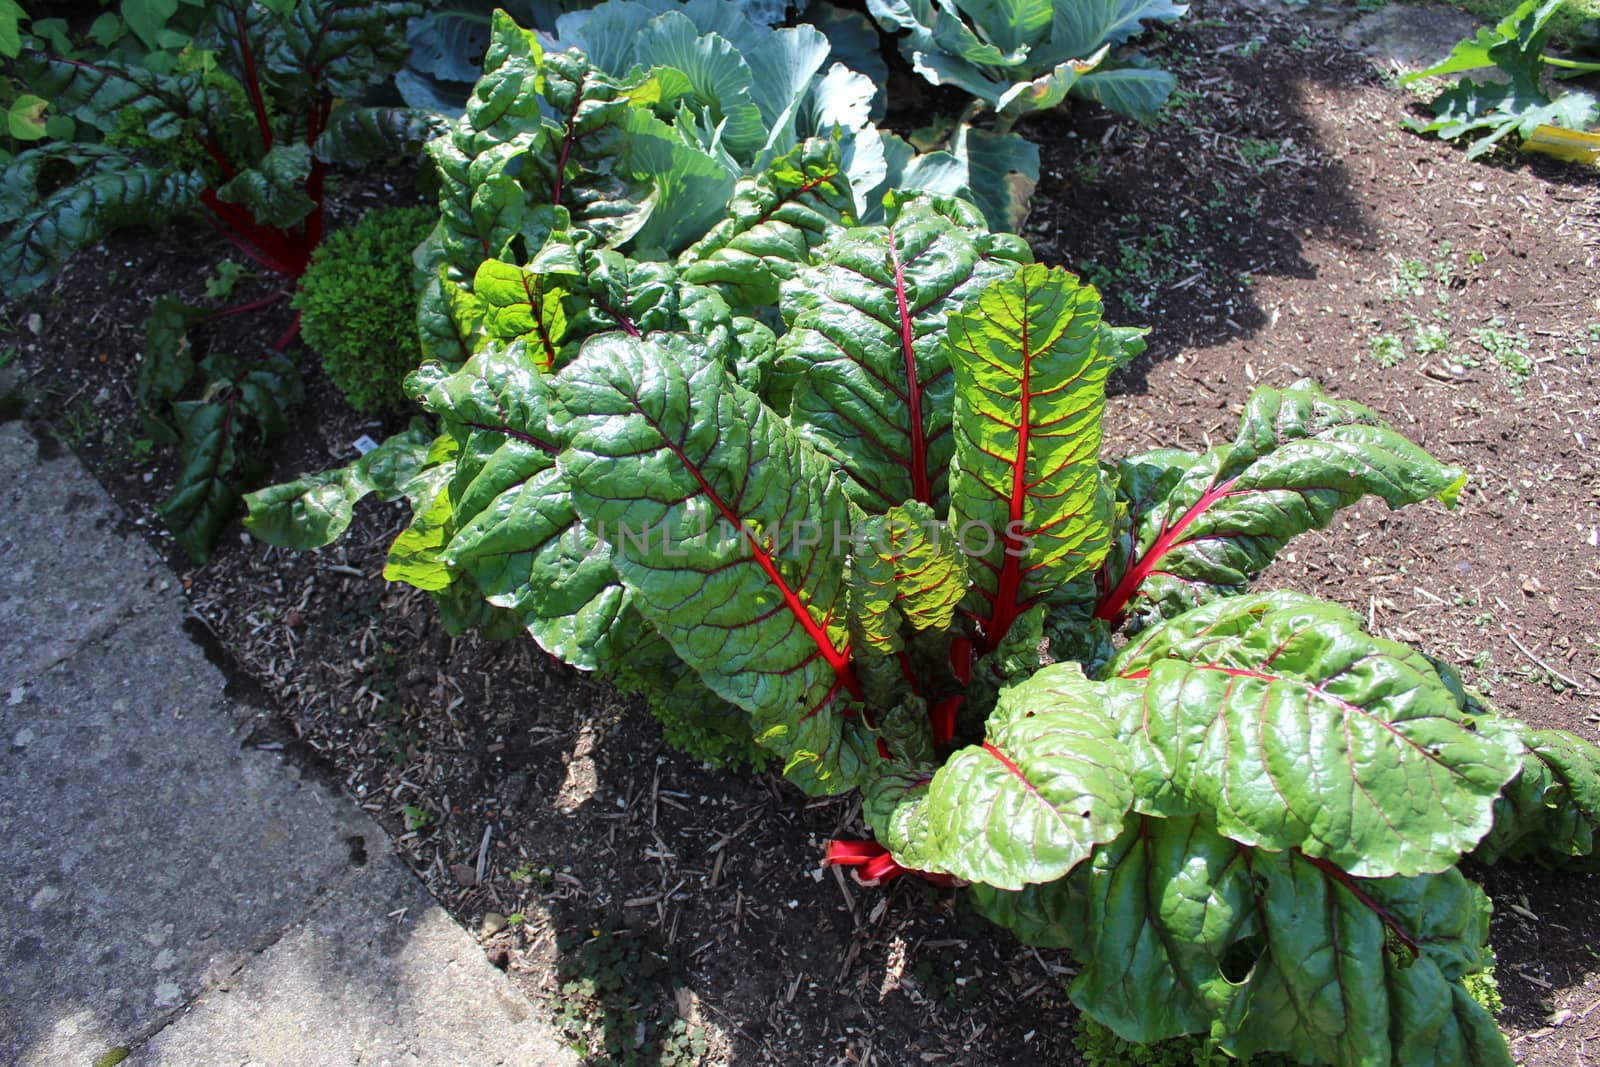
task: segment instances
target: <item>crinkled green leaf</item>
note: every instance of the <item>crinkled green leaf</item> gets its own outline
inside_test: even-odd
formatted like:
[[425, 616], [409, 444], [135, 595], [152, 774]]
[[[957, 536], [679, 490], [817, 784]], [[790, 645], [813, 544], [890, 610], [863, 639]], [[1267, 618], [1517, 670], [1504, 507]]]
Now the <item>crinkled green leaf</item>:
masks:
[[900, 205], [887, 225], [840, 231], [816, 252], [817, 265], [803, 268], [783, 285], [783, 311], [792, 326], [780, 341], [773, 394], [787, 404], [790, 422], [831, 455], [850, 477], [846, 485], [856, 502], [877, 513], [909, 499], [943, 507], [949, 493], [949, 465], [955, 449], [951, 426], [955, 384], [944, 339], [946, 317], [990, 281], [1009, 276], [1026, 253], [1025, 246], [986, 232], [980, 214], [962, 202], [919, 198]]
[[1010, 893], [979, 887], [979, 909], [1027, 936], [1070, 945], [1081, 968], [1070, 989], [1075, 1004], [1128, 1040], [1146, 1042], [1210, 1030], [1235, 1057], [1280, 1050], [1302, 1061], [1349, 1067], [1512, 1063], [1492, 1018], [1467, 995], [1460, 979], [1487, 966], [1488, 900], [1455, 870], [1416, 878], [1362, 879], [1296, 852], [1264, 852], [1227, 841], [1203, 818], [1156, 819], [1135, 816], [1119, 839], [1100, 848], [1065, 881]]
[[1600, 748], [1573, 734], [1556, 730], [1537, 730], [1513, 720], [1487, 716], [1479, 719], [1481, 730], [1510, 734], [1520, 749], [1520, 770], [1495, 803], [1493, 827], [1473, 853], [1474, 858], [1487, 864], [1510, 858], [1532, 860], [1556, 866], [1586, 870], [1600, 869], [1600, 857], [1594, 848], [1600, 835]]
[[778, 302], [780, 284], [810, 262], [815, 249], [846, 220], [850, 212], [849, 189], [843, 178], [837, 147], [831, 142], [814, 138], [794, 150], [760, 175], [742, 180], [730, 199], [727, 218], [710, 229], [698, 242], [683, 252], [678, 261], [686, 281], [717, 287], [740, 306], [758, 308]]
[[856, 685], [848, 664], [843, 556], [807, 543], [812, 529], [823, 537], [852, 528], [851, 510], [827, 461], [793, 434], [757, 398], [732, 382], [719, 356], [687, 336], [663, 334], [638, 339], [612, 334], [593, 339], [555, 379], [557, 395], [570, 420], [559, 465], [574, 487], [574, 504], [589, 528], [614, 547], [614, 565], [640, 611], [714, 692], [751, 713], [758, 741], [785, 756], [786, 771], [808, 790], [834, 792], [856, 784], [873, 757], [857, 724], [845, 718], [842, 697]]
[[889, 509], [884, 515], [869, 517], [856, 536], [850, 578], [850, 606], [852, 618], [866, 643], [886, 654], [902, 648], [901, 627], [941, 631], [948, 629], [966, 589], [966, 562], [931, 508], [915, 501]]
[[426, 364], [407, 383], [424, 408], [452, 427], [460, 442], [449, 490], [451, 505], [448, 521], [442, 522], [438, 558], [450, 573], [468, 576], [491, 605], [511, 611], [544, 650], [581, 669], [596, 669], [613, 654], [611, 639], [628, 600], [611, 567], [611, 550], [578, 521], [567, 483], [557, 469], [543, 376], [522, 346], [486, 348], [454, 374]]
[[1520, 751], [1506, 739], [1479, 732], [1430, 662], [1407, 646], [1361, 633], [1359, 618], [1344, 609], [1290, 592], [1235, 597], [1211, 603], [1144, 631], [1107, 667], [1122, 724], [1134, 748], [1139, 811], [1169, 816], [1203, 813], [1234, 841], [1271, 850], [1297, 848], [1363, 877], [1426, 874], [1450, 867], [1491, 828], [1495, 796], [1517, 772]]
[[[280, 78], [321, 88], [336, 97], [351, 98], [361, 95], [374, 82], [386, 79], [403, 63], [407, 50], [403, 28], [410, 19], [422, 13], [425, 5], [414, 0], [296, 0], [277, 32], [248, 38], [261, 52], [258, 62]], [[238, 0], [227, 0], [218, 7], [229, 8]]]
[[1098, 611], [1101, 618], [1158, 613], [1169, 617], [1192, 606], [1240, 591], [1296, 533], [1327, 526], [1337, 510], [1371, 494], [1396, 507], [1435, 497], [1450, 505], [1466, 480], [1463, 470], [1441, 463], [1388, 427], [1373, 411], [1353, 402], [1332, 398], [1308, 381], [1284, 389], [1258, 388], [1247, 403], [1236, 441], [1191, 460], [1181, 453], [1182, 475], [1170, 472], [1175, 454], [1164, 452], [1132, 457], [1119, 464], [1121, 485], [1163, 486], [1164, 494], [1137, 501], [1132, 518], [1137, 544], [1119, 543], [1110, 560], [1108, 590]]
[[1128, 751], [1118, 737], [1099, 683], [1086, 680], [1076, 665], [1060, 664], [1039, 672], [1028, 683], [1006, 690], [989, 718], [985, 743], [960, 749], [935, 773], [926, 791], [898, 805], [880, 838], [901, 864], [920, 870], [946, 873], [1006, 890], [1058, 879], [1082, 862], [1096, 845], [1116, 838], [1133, 798]]
[[[459, 444], [453, 436], [445, 435], [431, 446], [423, 469], [407, 484], [407, 495], [412, 499], [413, 521], [391, 544], [382, 576], [389, 581], [402, 582], [431, 593], [452, 592], [446, 602], [477, 614], [484, 605], [475, 587], [457, 581], [457, 574], [445, 563], [444, 552], [452, 523], [453, 507], [450, 492]], [[464, 604], [463, 585], [474, 604]]]
[[1067, 271], [1034, 263], [987, 285], [949, 319], [947, 356], [954, 369], [956, 469], [950, 483], [952, 531], [972, 560], [972, 585], [964, 609], [981, 624], [985, 647], [998, 645], [1019, 613], [1080, 575], [1098, 567], [1107, 552], [1112, 520], [1112, 486], [1101, 470], [1098, 457], [1109, 360], [1104, 350], [1099, 294]]
[[205, 316], [204, 310], [187, 304], [175, 297], [163, 296], [157, 298], [144, 324], [145, 340], [140, 362], [136, 393], [139, 404], [148, 413], [160, 417], [165, 405], [181, 393], [195, 372], [195, 364], [187, 338], [187, 329]]
[[[12, 224], [0, 241], [0, 289], [15, 297], [48, 282], [74, 252], [95, 243], [117, 227], [128, 225], [162, 225], [195, 205], [205, 181], [198, 173], [174, 168], [149, 166], [113, 150], [86, 145], [31, 150], [15, 157], [0, 177], [2, 213]], [[42, 196], [36, 183], [55, 165], [72, 170], [74, 176]]]
[[172, 494], [157, 508], [180, 547], [197, 562], [205, 561], [236, 500], [236, 494], [229, 479], [236, 462], [235, 437], [226, 403], [195, 400], [174, 404], [172, 409], [181, 438], [183, 459]]
[[341, 107], [334, 112], [326, 129], [320, 134], [314, 147], [316, 157], [327, 162], [346, 164], [367, 164], [384, 159], [414, 156], [431, 140], [444, 131], [444, 124], [438, 115], [419, 109], [386, 107]]
[[316, 209], [317, 203], [304, 191], [313, 164], [311, 149], [303, 143], [278, 145], [272, 148], [256, 167], [242, 170], [232, 179], [217, 187], [216, 194], [220, 200], [245, 207], [257, 222], [285, 229], [295, 225]]
[[108, 134], [116, 130], [124, 114], [136, 115], [143, 131], [159, 142], [185, 134], [184, 119], [206, 113], [208, 94], [199, 75], [163, 75], [144, 66], [107, 61], [91, 62], [37, 53], [24, 59], [23, 82], [37, 95], [50, 101], [55, 110]]
[[419, 419], [406, 430], [391, 437], [352, 463], [245, 495], [249, 513], [243, 524], [257, 539], [282, 547], [303, 551], [325, 546], [340, 537], [352, 521], [355, 503], [372, 492], [385, 502], [398, 498], [421, 469], [434, 436]]

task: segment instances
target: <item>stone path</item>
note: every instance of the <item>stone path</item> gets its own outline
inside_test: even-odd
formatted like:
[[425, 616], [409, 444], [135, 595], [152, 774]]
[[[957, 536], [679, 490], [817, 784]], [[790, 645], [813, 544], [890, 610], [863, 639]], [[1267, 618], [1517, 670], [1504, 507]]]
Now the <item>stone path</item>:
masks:
[[119, 532], [122, 514], [75, 459], [12, 422], [0, 426], [0, 1006], [0, 1064], [300, 1064], [561, 1065], [578, 1062], [534, 1016], [531, 1006], [391, 854], [390, 841], [353, 801], [301, 775], [274, 753], [240, 747], [247, 710], [226, 699], [224, 678], [183, 630], [185, 605], [171, 573], [141, 539]]

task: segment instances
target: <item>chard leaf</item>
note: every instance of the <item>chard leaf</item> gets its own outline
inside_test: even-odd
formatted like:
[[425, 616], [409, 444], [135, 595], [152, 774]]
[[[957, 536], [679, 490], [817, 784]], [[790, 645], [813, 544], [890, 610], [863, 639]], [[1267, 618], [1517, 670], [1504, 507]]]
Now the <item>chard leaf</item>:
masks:
[[1593, 871], [1600, 868], [1600, 859], [1594, 847], [1600, 834], [1600, 748], [1570, 733], [1556, 730], [1536, 730], [1514, 720], [1489, 717], [1480, 721], [1484, 730], [1513, 737], [1521, 750], [1519, 772], [1495, 802], [1493, 827], [1473, 853], [1473, 858], [1488, 864], [1505, 859], [1531, 860], [1562, 867]]
[[[342, 98], [360, 97], [373, 82], [387, 79], [404, 61], [407, 50], [404, 34], [396, 30], [424, 11], [423, 3], [408, 0], [297, 0], [281, 23], [281, 31], [267, 34], [263, 57], [266, 68], [292, 84], [299, 82]], [[218, 5], [222, 9], [245, 7], [234, 0], [228, 0]]]
[[[62, 148], [48, 147], [20, 153], [0, 176], [0, 216], [12, 223], [0, 241], [0, 288], [13, 297], [29, 292], [51, 279], [74, 252], [93, 244], [118, 227], [139, 224], [159, 226], [196, 206], [205, 179], [196, 171], [146, 165], [118, 151], [99, 146], [85, 145]], [[42, 196], [38, 183], [55, 167], [70, 169], [74, 176]]]
[[147, 416], [158, 418], [168, 402], [177, 397], [187, 385], [195, 372], [195, 364], [187, 337], [188, 328], [203, 319], [206, 312], [170, 295], [157, 298], [144, 326], [145, 339], [137, 382], [137, 400]]
[[1359, 618], [1341, 608], [1290, 592], [1233, 597], [1191, 611], [1140, 634], [1108, 665], [1124, 729], [1134, 747], [1139, 811], [1168, 816], [1198, 813], [1213, 818], [1221, 833], [1241, 843], [1271, 850], [1298, 848], [1362, 877], [1430, 873], [1450, 867], [1491, 828], [1495, 796], [1517, 772], [1519, 753], [1506, 739], [1480, 733], [1428, 660], [1406, 646], [1361, 633]]
[[918, 198], [900, 205], [887, 225], [840, 231], [817, 254], [818, 264], [803, 268], [783, 286], [783, 310], [792, 327], [780, 340], [773, 395], [788, 399], [789, 420], [844, 468], [851, 497], [870, 511], [879, 512], [909, 499], [943, 508], [949, 494], [949, 465], [955, 448], [950, 426], [955, 384], [944, 339], [947, 316], [988, 282], [1010, 275], [1025, 252], [984, 232], [981, 215], [961, 202]]
[[[478, 616], [486, 606], [470, 583], [461, 583], [444, 559], [444, 548], [448, 541], [453, 511], [450, 490], [460, 443], [451, 435], [443, 435], [431, 445], [423, 468], [407, 485], [407, 495], [412, 501], [413, 521], [391, 545], [383, 572], [385, 580], [406, 583], [431, 594], [448, 592], [448, 596], [434, 598], [443, 610], [448, 605], [451, 611]], [[468, 621], [455, 630], [446, 622], [447, 631], [458, 634], [475, 623]], [[461, 596], [464, 584], [471, 598]]]
[[490, 258], [480, 265], [473, 279], [472, 294], [475, 308], [481, 309], [482, 326], [489, 339], [506, 344], [525, 341], [529, 352], [542, 370], [549, 372], [555, 369], [568, 333], [568, 316], [562, 300], [569, 294], [557, 284], [553, 275]]
[[1038, 672], [1029, 682], [1006, 690], [988, 720], [986, 742], [958, 750], [933, 776], [927, 788], [896, 806], [881, 839], [902, 865], [1006, 889], [1059, 879], [1087, 857], [1094, 846], [1116, 838], [1133, 798], [1128, 752], [1108, 715], [1100, 684], [1086, 680], [1076, 665], [1060, 664]]
[[778, 303], [780, 282], [793, 277], [800, 267], [811, 262], [814, 250], [850, 215], [850, 192], [842, 174], [837, 148], [831, 141], [812, 139], [773, 164], [765, 173], [740, 181], [728, 205], [728, 215], [678, 258], [685, 281], [719, 288], [734, 305], [757, 308]]
[[38, 53], [25, 59], [22, 67], [23, 83], [35, 94], [50, 101], [55, 111], [107, 133], [115, 131], [124, 113], [136, 116], [142, 129], [158, 142], [185, 135], [185, 121], [208, 112], [207, 92], [199, 75], [164, 75], [139, 65], [104, 62], [93, 63]]
[[639, 610], [714, 692], [751, 713], [757, 740], [785, 756], [786, 771], [808, 790], [834, 792], [856, 785], [873, 757], [857, 724], [845, 718], [842, 696], [858, 692], [845, 632], [846, 611], [843, 556], [803, 535], [816, 531], [822, 541], [852, 526], [851, 510], [826, 460], [791, 433], [756, 397], [733, 383], [718, 354], [684, 335], [660, 334], [638, 339], [614, 334], [593, 339], [554, 382], [568, 418], [560, 467], [573, 485], [574, 506], [593, 532], [614, 547], [614, 565]]
[[179, 545], [197, 562], [204, 562], [237, 497], [228, 479], [236, 463], [235, 439], [228, 404], [211, 401], [193, 400], [172, 404], [172, 410], [182, 444], [182, 462], [172, 494], [157, 508]]
[[866, 643], [881, 653], [895, 653], [903, 647], [900, 631], [904, 622], [917, 630], [948, 630], [966, 588], [966, 566], [952, 538], [940, 534], [942, 524], [928, 506], [912, 501], [865, 521], [852, 557], [850, 604], [852, 617]]
[[1195, 458], [1167, 451], [1124, 459], [1119, 468], [1122, 485], [1140, 487], [1141, 499], [1129, 499], [1136, 544], [1119, 543], [1109, 562], [1107, 590], [1096, 613], [1099, 618], [1118, 621], [1130, 614], [1169, 616], [1240, 590], [1297, 533], [1328, 525], [1336, 511], [1371, 493], [1395, 507], [1435, 497], [1451, 505], [1465, 481], [1464, 471], [1438, 461], [1387, 427], [1375, 413], [1358, 404], [1329, 397], [1311, 382], [1300, 382], [1286, 389], [1259, 388], [1247, 403], [1236, 441]]
[[345, 164], [368, 164], [388, 158], [417, 155], [430, 140], [444, 132], [445, 124], [438, 115], [421, 109], [386, 107], [346, 107], [337, 108], [330, 118], [328, 126], [319, 136], [314, 147], [314, 155], [325, 162]]
[[270, 544], [301, 551], [323, 547], [340, 537], [352, 522], [355, 503], [372, 492], [385, 502], [398, 498], [421, 469], [434, 436], [419, 419], [409, 427], [351, 463], [245, 495], [249, 513], [243, 524], [256, 538]]
[[1298, 852], [1263, 852], [1229, 842], [1202, 818], [1155, 819], [1136, 816], [1118, 840], [1101, 848], [1065, 882], [1031, 887], [1020, 894], [977, 888], [978, 907], [995, 920], [1070, 945], [1082, 967], [1070, 990], [1074, 1003], [1128, 1040], [1146, 1042], [1210, 1030], [1229, 1053], [1240, 1058], [1278, 1050], [1300, 1061], [1347, 1067], [1374, 1065], [1511, 1065], [1511, 1060], [1492, 1018], [1468, 996], [1460, 979], [1487, 966], [1488, 899], [1456, 870], [1415, 878], [1362, 879]]
[[1112, 519], [1112, 489], [1098, 462], [1106, 378], [1109, 371], [1098, 293], [1066, 271], [1033, 264], [983, 288], [966, 308], [949, 316], [948, 357], [954, 369], [956, 470], [951, 480], [951, 528], [972, 560], [972, 585], [964, 609], [982, 625], [985, 651], [999, 645], [1020, 613], [1080, 575], [1099, 566], [1107, 551]]
[[522, 346], [493, 347], [474, 356], [461, 370], [448, 374], [436, 365], [424, 365], [407, 383], [425, 410], [445, 421], [460, 443], [449, 486], [449, 519], [438, 522], [437, 558], [447, 573], [468, 576], [491, 606], [509, 611], [545, 651], [581, 669], [593, 670], [609, 661], [627, 597], [612, 571], [610, 551], [577, 520], [568, 485], [557, 468], [544, 379]]
[[237, 176], [217, 187], [216, 194], [219, 200], [245, 207], [257, 222], [282, 229], [295, 225], [316, 209], [317, 203], [304, 191], [313, 165], [311, 149], [303, 143], [274, 146], [256, 167], [240, 171]]

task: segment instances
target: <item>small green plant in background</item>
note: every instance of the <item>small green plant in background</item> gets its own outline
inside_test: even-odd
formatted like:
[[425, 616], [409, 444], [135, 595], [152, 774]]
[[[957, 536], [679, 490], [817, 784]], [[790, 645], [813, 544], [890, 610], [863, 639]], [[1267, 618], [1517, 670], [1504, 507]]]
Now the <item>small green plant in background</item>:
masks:
[[[1486, 354], [1489, 360], [1500, 372], [1505, 385], [1514, 394], [1518, 394], [1533, 374], [1534, 363], [1528, 351], [1529, 341], [1523, 331], [1510, 332], [1503, 318], [1495, 317], [1483, 327], [1472, 330], [1472, 339]], [[1482, 363], [1475, 358], [1464, 356], [1461, 363], [1466, 366], [1476, 366]]]
[[423, 808], [413, 805], [404, 805], [402, 809], [406, 830], [412, 832], [423, 830], [433, 825], [437, 818], [430, 812]]
[[577, 944], [559, 934], [561, 956], [557, 966], [560, 985], [557, 1022], [588, 1061], [627, 1067], [690, 1067], [704, 1061], [708, 1046], [704, 1029], [682, 1016], [676, 993], [683, 984], [683, 963], [678, 949], [665, 943], [659, 931], [632, 928], [608, 919], [595, 928], [578, 932], [589, 935]]
[[1285, 157], [1284, 144], [1277, 141], [1253, 137], [1246, 137], [1241, 140], [1237, 149], [1240, 160], [1258, 171], [1264, 170], [1268, 164]]
[[1390, 368], [1397, 366], [1406, 359], [1407, 353], [1403, 341], [1395, 334], [1387, 333], [1372, 337], [1369, 342], [1368, 357], [1370, 361], [1381, 367]]
[[1079, 1015], [1073, 1041], [1086, 1067], [1288, 1067], [1295, 1062], [1275, 1054], [1263, 1054], [1236, 1059], [1224, 1052], [1214, 1040], [1196, 1034], [1147, 1044], [1126, 1040], [1087, 1015]]
[[416, 301], [411, 254], [431, 230], [438, 215], [430, 207], [383, 208], [369, 213], [356, 224], [331, 234], [314, 254], [294, 300], [305, 342], [317, 352], [329, 377], [352, 406], [363, 413], [402, 406], [406, 401], [400, 383], [422, 358], [414, 323]]

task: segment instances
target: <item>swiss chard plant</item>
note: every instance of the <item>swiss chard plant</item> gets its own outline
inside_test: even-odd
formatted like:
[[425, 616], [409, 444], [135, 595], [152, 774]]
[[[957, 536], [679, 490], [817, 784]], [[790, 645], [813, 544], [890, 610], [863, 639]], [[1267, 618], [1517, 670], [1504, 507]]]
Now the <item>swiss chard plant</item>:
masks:
[[361, 107], [357, 100], [365, 89], [390, 75], [404, 54], [403, 21], [421, 8], [409, 0], [372, 0], [368, 2], [225, 0], [211, 5], [195, 44], [175, 70], [166, 74], [135, 63], [84, 60], [40, 52], [23, 57], [20, 70], [27, 84], [62, 114], [102, 135], [101, 143], [69, 143], [22, 153], [0, 176], [0, 221], [11, 225], [0, 246], [0, 287], [14, 296], [48, 281], [72, 253], [119, 227], [164, 221], [202, 206], [239, 250], [267, 269], [294, 279], [302, 273], [322, 233], [326, 175], [329, 163], [362, 161], [418, 147], [434, 131], [434, 119], [418, 111]]
[[[737, 187], [721, 220], [676, 256], [645, 259], [625, 251], [642, 203], [604, 146], [622, 93], [586, 78], [556, 124], [473, 142], [462, 127], [435, 152], [521, 150], [521, 172], [467, 160], [445, 184], [437, 286], [421, 317], [430, 358], [407, 386], [430, 417], [352, 465], [252, 495], [249, 529], [269, 542], [308, 549], [338, 537], [363, 495], [409, 500], [414, 520], [392, 545], [385, 574], [431, 592], [449, 625], [524, 631], [553, 655], [645, 694], [675, 740], [714, 758], [755, 745], [809, 794], [859, 792], [872, 840], [833, 843], [826, 858], [872, 883], [907, 874], [968, 889], [980, 910], [1033, 944], [1070, 946], [1081, 968], [1069, 991], [1080, 1008], [1133, 1041], [1208, 1032], [1233, 1056], [1275, 1050], [1309, 1063], [1410, 1064], [1511, 1063], [1498, 1029], [1462, 983], [1487, 965], [1488, 899], [1456, 869], [1467, 853], [1591, 866], [1600, 812], [1600, 749], [1570, 734], [1533, 730], [1489, 710], [1445, 664], [1364, 630], [1355, 613], [1299, 594], [1253, 591], [1249, 582], [1289, 540], [1360, 500], [1453, 502], [1465, 476], [1395, 433], [1372, 411], [1301, 382], [1252, 394], [1232, 441], [1198, 452], [1167, 449], [1114, 459], [1100, 454], [1106, 377], [1141, 348], [1140, 332], [1106, 324], [1097, 292], [1066, 271], [1035, 264], [1022, 240], [990, 230], [970, 203], [923, 194], [888, 196], [880, 223], [860, 221], [835, 140], [810, 139]], [[481, 85], [467, 113], [536, 107], [526, 95], [562, 68], [543, 58], [544, 77]]]
[[[402, 25], [421, 5], [404, 0], [348, 4], [322, 0], [226, 0], [209, 6], [194, 44], [168, 72], [133, 61], [89, 60], [39, 51], [24, 55], [19, 64], [28, 85], [62, 115], [101, 139], [54, 142], [19, 154], [0, 175], [0, 221], [10, 225], [0, 243], [0, 287], [15, 296], [51, 280], [70, 255], [122, 226], [160, 223], [200, 209], [243, 254], [293, 284], [303, 274], [323, 235], [327, 172], [334, 163], [359, 163], [420, 148], [438, 120], [422, 112], [361, 106], [360, 94], [392, 73], [404, 53]], [[284, 409], [298, 400], [301, 387], [295, 364], [282, 354], [297, 333], [298, 320], [271, 346], [254, 353], [193, 358], [186, 337], [202, 314], [165, 298], [150, 319], [138, 390], [148, 428], [158, 441], [181, 443], [180, 473], [173, 493], [159, 508], [183, 548], [202, 561], [237, 499], [246, 435], [270, 436], [284, 425]], [[288, 288], [216, 316], [256, 310], [289, 295]]]
[[1513, 133], [1528, 140], [1541, 125], [1583, 132], [1600, 120], [1600, 104], [1591, 92], [1571, 88], [1553, 96], [1547, 89], [1547, 75], [1573, 76], [1600, 72], [1600, 63], [1565, 59], [1546, 52], [1552, 19], [1562, 7], [1562, 0], [1526, 0], [1495, 27], [1480, 29], [1473, 38], [1460, 42], [1441, 63], [1405, 77], [1402, 84], [1427, 78], [1495, 70], [1496, 76], [1483, 82], [1464, 76], [1434, 98], [1430, 105], [1434, 118], [1427, 122], [1407, 122], [1413, 130], [1435, 133], [1446, 141], [1471, 137], [1466, 156], [1474, 159], [1494, 149]]
[[1143, 120], [1150, 120], [1171, 93], [1175, 78], [1138, 55], [1112, 53], [1151, 22], [1173, 20], [1184, 15], [1188, 7], [1165, 0], [1035, 0], [1012, 4], [985, 3], [980, 0], [868, 0], [869, 9], [887, 31], [902, 32], [900, 48], [916, 70], [935, 85], [957, 85], [994, 114], [1002, 129], [1031, 114], [1058, 107], [1069, 94], [1091, 99], [1118, 113]]

